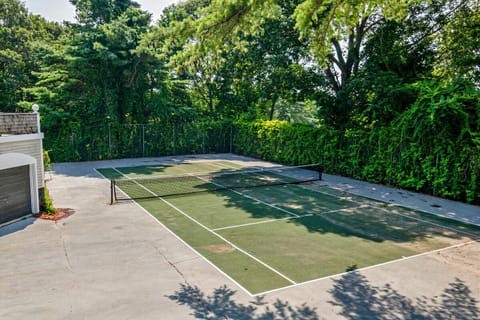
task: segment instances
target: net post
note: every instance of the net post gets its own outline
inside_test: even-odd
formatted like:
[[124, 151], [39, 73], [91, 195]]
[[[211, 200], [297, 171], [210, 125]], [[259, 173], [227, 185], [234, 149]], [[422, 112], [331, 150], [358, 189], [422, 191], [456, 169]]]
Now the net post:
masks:
[[111, 183], [110, 190], [111, 188], [110, 192], [111, 190], [110, 194], [111, 192], [110, 196], [111, 198], [110, 205], [112, 205], [115, 201], [115, 197], [114, 193], [115, 194], [114, 190], [115, 186], [114, 180], [110, 180]]
[[230, 127], [230, 134], [229, 149], [229, 153], [233, 153], [233, 124], [231, 124]]
[[322, 165], [318, 164], [317, 164], [313, 166], [314, 170], [318, 172], [318, 180], [322, 181], [322, 177], [323, 171], [324, 170]]

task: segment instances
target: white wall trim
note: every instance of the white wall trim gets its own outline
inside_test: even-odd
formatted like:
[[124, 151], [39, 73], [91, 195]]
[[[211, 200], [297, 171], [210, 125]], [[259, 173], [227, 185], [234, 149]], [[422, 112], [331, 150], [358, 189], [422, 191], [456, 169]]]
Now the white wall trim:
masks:
[[5, 154], [0, 154], [0, 170], [3, 170], [23, 166], [28, 165], [29, 169], [31, 204], [32, 213], [39, 213], [39, 196], [37, 186], [37, 163], [36, 159], [31, 156], [25, 154], [17, 153], [7, 153]]
[[36, 160], [35, 163], [29, 165], [30, 183], [30, 187], [31, 203], [32, 213], [37, 214], [35, 213], [39, 213], [39, 192], [37, 188], [37, 175]]
[[43, 133], [35, 133], [37, 134], [32, 134], [14, 135], [0, 136], [0, 143], [17, 142], [21, 141], [40, 140], [44, 137]]

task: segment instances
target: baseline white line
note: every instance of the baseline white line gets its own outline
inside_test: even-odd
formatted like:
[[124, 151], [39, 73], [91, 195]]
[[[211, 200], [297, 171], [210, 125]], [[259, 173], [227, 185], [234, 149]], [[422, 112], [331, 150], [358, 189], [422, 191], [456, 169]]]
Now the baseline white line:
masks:
[[266, 220], [258, 222], [255, 222], [231, 226], [223, 227], [212, 229], [214, 231], [218, 231], [230, 229], [239, 228], [249, 226], [275, 222], [288, 220], [299, 219], [301, 218], [313, 216], [313, 214], [307, 214], [302, 216], [294, 217], [289, 217], [276, 219]]
[[112, 168], [134, 182], [142, 188], [156, 197], [166, 204], [180, 213], [206, 230], [219, 238], [230, 245], [237, 250], [242, 253], [246, 255], [255, 261], [259, 263], [270, 270], [286, 280], [292, 284], [296, 284], [296, 282], [292, 280], [264, 262], [242, 249], [214, 231], [204, 225], [200, 222], [183, 211], [171, 203], [161, 197], [157, 195], [152, 191], [137, 182], [133, 179], [130, 178], [117, 169]]
[[288, 289], [305, 285], [319, 281], [348, 274], [354, 272], [364, 271], [380, 267], [387, 265], [396, 263], [416, 258], [423, 256], [432, 254], [468, 245], [478, 241], [470, 241], [468, 242], [462, 243], [439, 249], [431, 251], [397, 259], [374, 265], [361, 268], [354, 270], [332, 275], [310, 280], [292, 285], [259, 293], [258, 293], [253, 296], [259, 296], [276, 292]]

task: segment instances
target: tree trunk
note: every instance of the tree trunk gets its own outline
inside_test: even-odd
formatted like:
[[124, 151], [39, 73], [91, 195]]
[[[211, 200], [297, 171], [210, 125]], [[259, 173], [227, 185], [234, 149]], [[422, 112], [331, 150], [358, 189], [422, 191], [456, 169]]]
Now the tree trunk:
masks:
[[272, 99], [272, 103], [271, 105], [269, 119], [270, 121], [273, 120], [274, 113], [275, 109], [276, 102], [278, 101], [278, 97], [276, 96], [275, 95]]

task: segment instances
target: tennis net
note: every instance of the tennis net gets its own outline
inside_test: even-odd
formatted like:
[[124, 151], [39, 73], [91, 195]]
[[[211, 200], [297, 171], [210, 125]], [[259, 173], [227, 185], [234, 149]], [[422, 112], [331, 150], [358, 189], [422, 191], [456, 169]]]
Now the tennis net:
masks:
[[317, 164], [299, 166], [289, 167], [276, 167], [256, 169], [247, 169], [225, 170], [213, 172], [201, 173], [195, 173], [180, 175], [167, 175], [143, 178], [133, 178], [111, 179], [111, 203], [124, 200], [156, 198], [190, 194], [194, 193], [216, 191], [224, 189], [236, 189], [266, 186], [306, 183], [321, 180], [323, 168]]

